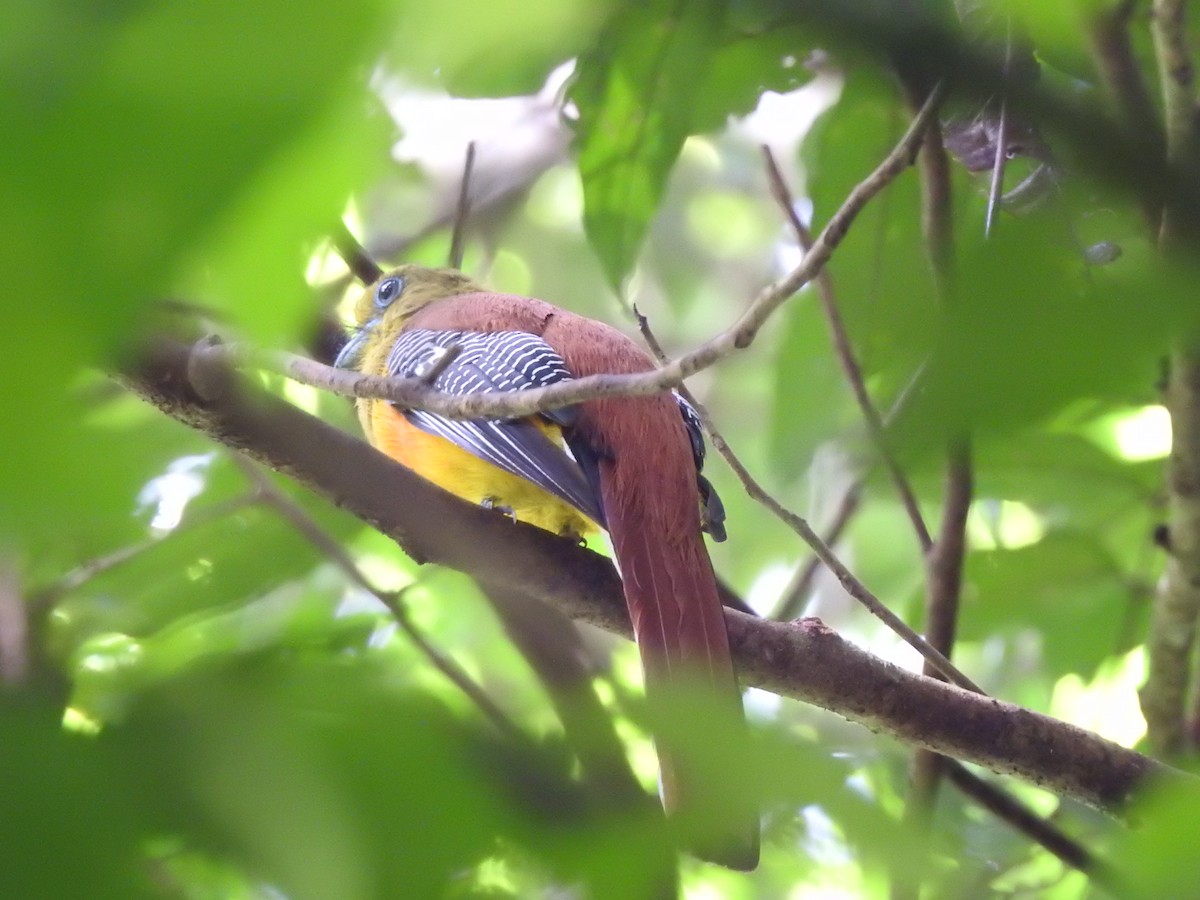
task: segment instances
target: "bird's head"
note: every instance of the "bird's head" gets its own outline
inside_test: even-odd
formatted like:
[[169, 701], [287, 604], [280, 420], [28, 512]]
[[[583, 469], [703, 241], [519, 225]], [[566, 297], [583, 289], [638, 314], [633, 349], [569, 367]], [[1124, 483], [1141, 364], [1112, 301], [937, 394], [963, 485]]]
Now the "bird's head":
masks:
[[459, 271], [447, 268], [429, 268], [416, 265], [406, 265], [386, 273], [366, 288], [355, 307], [355, 323], [358, 330], [338, 355], [335, 365], [340, 368], [360, 368], [366, 349], [374, 340], [392, 338], [398, 334], [404, 322], [416, 312], [431, 303], [440, 299], [483, 290], [483, 287]]

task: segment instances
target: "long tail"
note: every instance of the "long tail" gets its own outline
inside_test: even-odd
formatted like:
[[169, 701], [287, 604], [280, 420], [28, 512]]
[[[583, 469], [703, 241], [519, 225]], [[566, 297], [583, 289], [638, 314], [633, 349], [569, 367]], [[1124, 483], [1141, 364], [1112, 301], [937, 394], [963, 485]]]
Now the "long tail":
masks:
[[659, 465], [648, 468], [642, 458], [619, 454], [601, 468], [601, 491], [626, 598], [643, 665], [648, 701], [666, 722], [656, 737], [664, 805], [697, 856], [732, 868], [746, 870], [756, 868], [759, 855], [759, 824], [752, 802], [737, 795], [736, 768], [704, 764], [722, 759], [721, 744], [734, 747], [744, 727], [740, 693], [733, 669], [723, 610], [700, 528], [693, 473], [684, 469], [679, 479], [664, 476]]

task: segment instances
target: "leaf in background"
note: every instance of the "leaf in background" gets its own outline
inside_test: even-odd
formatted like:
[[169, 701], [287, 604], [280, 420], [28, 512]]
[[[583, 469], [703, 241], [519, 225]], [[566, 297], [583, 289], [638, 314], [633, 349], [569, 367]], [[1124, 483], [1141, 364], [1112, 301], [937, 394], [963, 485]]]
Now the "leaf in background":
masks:
[[1075, 435], [1031, 429], [1008, 440], [978, 442], [975, 447], [976, 493], [981, 497], [1024, 502], [1054, 521], [1068, 522], [1077, 527], [1104, 527], [1115, 516], [1125, 516], [1150, 507], [1161, 488], [1161, 464], [1157, 461], [1134, 463], [1117, 459], [1085, 438]]
[[948, 435], [966, 432], [1003, 434], [1046, 419], [1078, 400], [1136, 403], [1148, 402], [1159, 377], [1161, 356], [1174, 334], [1195, 318], [1194, 283], [1183, 273], [1119, 261], [1098, 271], [1086, 271], [1070, 232], [1057, 216], [1027, 216], [997, 231], [985, 245], [980, 235], [969, 232], [961, 238], [959, 294], [938, 323], [935, 346], [922, 386], [896, 427], [897, 437], [908, 447], [924, 449], [942, 445]]
[[705, 133], [722, 129], [730, 116], [743, 116], [754, 110], [765, 91], [786, 92], [795, 90], [811, 79], [812, 73], [803, 64], [802, 56], [812, 45], [811, 37], [804, 29], [796, 27], [771, 28], [758, 24], [759, 31], [728, 28], [709, 59], [703, 86], [695, 91], [691, 103], [691, 133]]
[[1121, 896], [1137, 900], [1156, 900], [1167, 897], [1194, 897], [1196, 893], [1195, 849], [1200, 838], [1200, 820], [1196, 815], [1200, 794], [1194, 778], [1177, 776], [1173, 775], [1143, 793], [1130, 812], [1139, 827], [1122, 830], [1110, 855], [1116, 871], [1120, 873], [1119, 887]]
[[475, 762], [486, 741], [419, 693], [397, 690], [388, 675], [361, 661], [282, 653], [212, 666], [142, 695], [126, 722], [109, 728], [101, 739], [140, 773], [137, 782], [141, 795], [160, 812], [163, 828], [184, 838], [188, 846], [237, 862], [291, 896], [359, 897], [376, 896], [441, 896], [450, 878], [486, 853], [497, 830], [509, 828], [513, 817], [489, 772]]
[[[840, 311], [866, 376], [887, 374], [895, 390], [906, 384], [929, 342], [935, 297], [921, 231], [919, 183], [916, 172], [911, 169], [900, 176], [858, 216], [829, 264]], [[817, 232], [842, 204], [853, 188], [870, 174], [894, 146], [909, 122], [893, 83], [874, 69], [859, 66], [847, 71], [839, 102], [817, 120], [801, 148], [813, 210], [813, 232]]]
[[387, 52], [387, 65], [420, 84], [435, 78], [455, 97], [506, 97], [538, 93], [552, 70], [580, 53], [595, 39], [595, 33], [602, 25], [609, 6], [607, 0], [558, 0], [552, 3], [531, 3], [526, 0], [443, 0], [434, 6], [424, 3], [406, 3], [401, 6], [394, 39]]
[[81, 897], [118, 899], [162, 895], [152, 891], [139, 862], [138, 846], [146, 825], [145, 816], [128, 789], [134, 767], [101, 752], [93, 740], [61, 729], [61, 709], [35, 707], [26, 695], [21, 704], [12, 704], [8, 695], [0, 709], [0, 768], [6, 773], [0, 810], [0, 854], [6, 862], [0, 868], [0, 897]]
[[584, 194], [584, 224], [590, 243], [600, 258], [610, 283], [618, 289], [632, 268], [648, 226], [658, 206], [669, 173], [694, 123], [690, 101], [702, 80], [719, 34], [724, 13], [724, 0], [657, 0], [647, 3], [627, 2], [615, 15], [594, 47], [580, 58], [570, 96], [578, 108], [577, 153]]
[[[0, 145], [0, 169], [13, 189], [0, 194], [0, 219], [11, 224], [0, 248], [0, 267], [6, 272], [6, 300], [0, 309], [0, 332], [11, 338], [0, 358], [0, 416], [20, 437], [7, 443], [0, 473], [0, 528], [9, 533], [48, 529], [120, 503], [105, 470], [121, 458], [120, 444], [86, 427], [90, 403], [67, 393], [81, 366], [108, 361], [142, 324], [148, 302], [171, 293], [184, 260], [225, 227], [226, 216], [252, 207], [255, 245], [236, 259], [210, 259], [216, 274], [243, 289], [227, 297], [197, 296], [195, 302], [225, 302], [256, 336], [276, 339], [294, 329], [309, 297], [278, 289], [276, 260], [286, 259], [299, 280], [303, 258], [296, 243], [296, 230], [336, 218], [360, 172], [354, 154], [329, 154], [329, 142], [303, 143], [353, 93], [349, 85], [376, 40], [379, 0], [359, 0], [337, 6], [306, 0], [285, 6], [227, 1], [199, 4], [52, 4], [19, 0], [0, 6], [0, 115], [7, 137]], [[266, 282], [246, 276], [247, 267], [266, 274]], [[362, 137], [343, 128], [342, 140], [353, 143]]]
[[1131, 597], [1124, 573], [1101, 543], [1088, 533], [1056, 532], [1031, 545], [1013, 549], [978, 550], [968, 553], [965, 580], [967, 586], [960, 635], [963, 640], [983, 640], [994, 635], [1029, 631], [1041, 634], [1044, 671], [1050, 680], [1071, 672], [1089, 677], [1103, 660], [1126, 648], [1131, 635], [1122, 634]]

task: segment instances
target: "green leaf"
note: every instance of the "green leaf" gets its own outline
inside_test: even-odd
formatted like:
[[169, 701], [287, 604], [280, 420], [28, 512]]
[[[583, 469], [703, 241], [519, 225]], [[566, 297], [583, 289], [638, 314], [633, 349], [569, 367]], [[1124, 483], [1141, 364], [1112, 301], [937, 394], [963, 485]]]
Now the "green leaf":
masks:
[[[0, 309], [0, 332], [12, 338], [0, 360], [0, 419], [21, 425], [20, 440], [9, 442], [0, 476], [0, 529], [25, 533], [71, 520], [77, 509], [116, 502], [104, 486], [121, 450], [86, 426], [90, 403], [67, 394], [83, 365], [109, 362], [143, 324], [149, 303], [175, 293], [178, 275], [200, 244], [227, 230], [227, 216], [248, 210], [254, 247], [241, 246], [242, 259], [270, 276], [283, 256], [299, 281], [303, 257], [295, 235], [335, 219], [362, 168], [343, 152], [330, 156], [328, 142], [316, 141], [320, 154], [290, 153], [348, 100], [350, 80], [376, 40], [379, 0], [359, 0], [336, 6], [309, 0], [283, 6], [225, 0], [209, 3], [45, 3], [17, 0], [0, 7], [0, 115], [8, 138], [0, 143], [0, 169], [14, 189], [0, 193], [0, 219], [13, 224], [0, 247], [0, 266], [6, 274], [6, 300]], [[214, 273], [239, 282], [245, 290], [220, 297], [258, 337], [292, 334], [309, 297], [239, 276], [228, 260], [210, 259]], [[342, 121], [342, 140], [357, 139]], [[187, 298], [212, 303], [213, 295]]]
[[132, 793], [134, 767], [102, 752], [91, 739], [63, 732], [60, 709], [13, 703], [10, 694], [0, 704], [0, 765], [7, 774], [0, 816], [0, 851], [6, 862], [0, 869], [0, 895], [7, 897], [58, 897], [123, 898], [154, 896], [138, 867], [138, 844], [146, 826], [145, 815]]
[[1174, 335], [1195, 321], [1194, 282], [1183, 273], [1126, 259], [1097, 271], [1086, 270], [1071, 232], [1057, 215], [1030, 215], [999, 230], [985, 243], [981, 234], [966, 232], [961, 241], [959, 291], [938, 324], [932, 356], [913, 403], [896, 425], [902, 443], [921, 448], [940, 446], [950, 435], [967, 432], [1003, 434], [1047, 419], [1070, 404], [1086, 401], [1145, 403], [1151, 399], [1160, 372], [1162, 355]]
[[[868, 377], [883, 378], [893, 393], [907, 384], [929, 344], [935, 310], [934, 289], [921, 232], [920, 189], [916, 171], [910, 170], [895, 180], [859, 214], [827, 267], [832, 279], [837, 303], [859, 362]], [[839, 101], [815, 123], [813, 131], [801, 147], [813, 205], [813, 231], [817, 232], [839, 208], [853, 189], [877, 167], [903, 133], [909, 120], [895, 87], [884, 77], [869, 68], [850, 69]]]
[[990, 636], [1030, 631], [1042, 634], [1045, 673], [1052, 679], [1071, 672], [1089, 676], [1105, 658], [1126, 648], [1133, 637], [1126, 618], [1132, 595], [1118, 564], [1100, 542], [1088, 533], [1054, 532], [1034, 544], [1019, 548], [973, 551], [967, 556], [961, 636], [964, 640], [984, 640]]
[[600, 258], [610, 283], [617, 289], [632, 268], [649, 224], [656, 211], [669, 173], [692, 126], [691, 100], [714, 48], [724, 14], [724, 0], [653, 0], [649, 3], [627, 2], [616, 14], [592, 50], [580, 58], [571, 96], [578, 109], [577, 152], [584, 193], [584, 222], [589, 241]]
[[802, 64], [803, 49], [811, 45], [811, 37], [804, 29], [796, 27], [767, 28], [747, 33], [729, 28], [710, 59], [703, 87], [696, 91], [691, 107], [693, 133], [704, 133], [723, 129], [729, 116], [743, 116], [753, 111], [764, 91], [787, 92], [800, 87], [811, 78], [811, 74]]

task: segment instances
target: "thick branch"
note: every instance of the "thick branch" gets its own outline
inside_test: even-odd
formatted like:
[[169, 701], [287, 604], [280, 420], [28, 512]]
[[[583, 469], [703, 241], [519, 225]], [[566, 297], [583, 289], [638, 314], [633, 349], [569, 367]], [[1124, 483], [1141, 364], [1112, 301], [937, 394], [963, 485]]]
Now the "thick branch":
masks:
[[[219, 362], [204, 374], [206, 400], [201, 400], [189, 377], [190, 348], [160, 340], [120, 376], [124, 383], [169, 415], [246, 454], [288, 474], [393, 538], [414, 558], [446, 565], [552, 603], [570, 616], [628, 636], [629, 630], [619, 579], [609, 560], [551, 535], [465, 503], [441, 491], [354, 438], [245, 383]], [[726, 613], [739, 672], [746, 683], [825, 708], [877, 731], [1023, 779], [1094, 806], [1117, 812], [1147, 778], [1184, 778], [1182, 774], [1082, 729], [992, 698], [982, 697], [899, 668], [849, 644], [815, 620], [794, 624], [773, 623], [730, 612]]]

